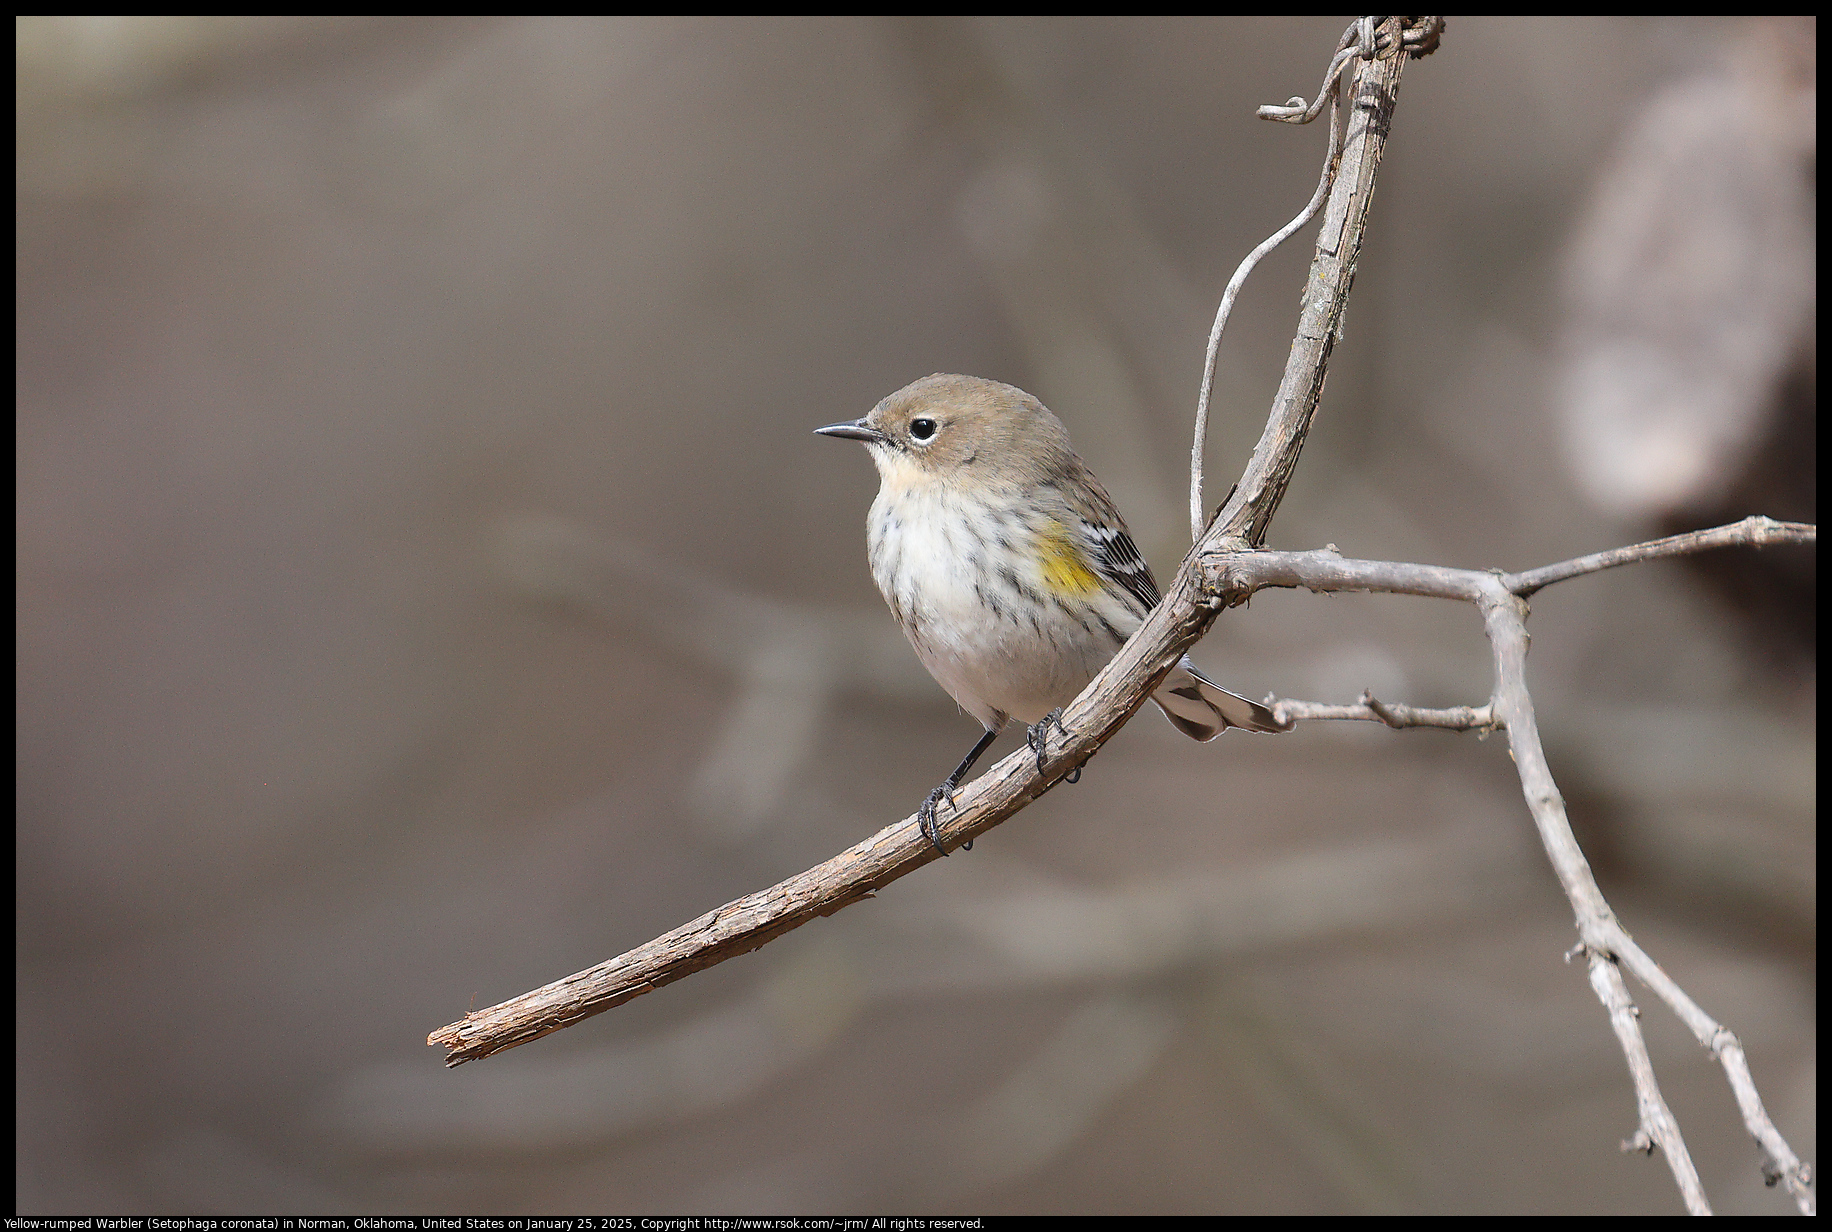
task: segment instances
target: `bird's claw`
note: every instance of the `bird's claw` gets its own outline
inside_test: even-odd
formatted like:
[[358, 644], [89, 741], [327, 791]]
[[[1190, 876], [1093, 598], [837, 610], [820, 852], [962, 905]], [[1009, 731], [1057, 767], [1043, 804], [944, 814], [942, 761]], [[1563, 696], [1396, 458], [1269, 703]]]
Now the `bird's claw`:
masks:
[[[1048, 729], [1052, 723], [1066, 740], [1068, 734], [1062, 722], [1062, 708], [1058, 707], [1044, 716], [1038, 723], [1027, 728], [1025, 740], [1035, 755], [1039, 776], [1045, 773], [1044, 761], [1047, 751]], [[1082, 767], [1077, 766], [1064, 777], [1064, 781], [1073, 784], [1079, 781]]]
[[[918, 809], [917, 818], [921, 831], [941, 855], [947, 857], [950, 853], [942, 844], [935, 814], [939, 804], [945, 799], [953, 809], [953, 796], [959, 785], [949, 780], [932, 791]], [[972, 850], [972, 839], [961, 844], [961, 850]]]

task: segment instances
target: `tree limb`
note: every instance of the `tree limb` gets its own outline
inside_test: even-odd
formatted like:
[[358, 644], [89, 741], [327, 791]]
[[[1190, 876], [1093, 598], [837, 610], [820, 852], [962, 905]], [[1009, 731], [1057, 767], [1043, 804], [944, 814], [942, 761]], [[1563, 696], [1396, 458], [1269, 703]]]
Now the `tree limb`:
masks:
[[[448, 1048], [447, 1065], [458, 1065], [538, 1038], [727, 958], [747, 952], [816, 917], [832, 913], [938, 857], [939, 853], [920, 833], [911, 816], [805, 873], [734, 901], [617, 958], [482, 1011], [432, 1033], [427, 1042]], [[1218, 525], [1191, 548], [1157, 609], [1062, 715], [1065, 742], [1042, 766], [1028, 750], [1010, 755], [960, 792], [954, 810], [938, 821], [942, 842], [951, 847], [971, 839], [1013, 815], [1097, 751], [1140, 707], [1185, 651], [1206, 632], [1222, 605], [1201, 592], [1195, 565], [1202, 547], [1223, 538]], [[1348, 291], [1359, 226], [1320, 249], [1306, 289], [1300, 336], [1320, 334], [1307, 346], [1295, 346], [1272, 421], [1247, 468], [1255, 501], [1275, 506], [1284, 483], [1269, 484], [1267, 476], [1289, 477], [1322, 384], [1322, 370]], [[1377, 157], [1388, 125], [1403, 56], [1367, 62], [1358, 76], [1345, 166], [1352, 150], [1358, 170]], [[1331, 217], [1365, 219], [1372, 169], [1337, 178], [1331, 197]], [[1284, 388], [1308, 390], [1308, 400], [1294, 408]], [[1231, 509], [1253, 509], [1238, 493]]]
[[[1382, 703], [1366, 694], [1357, 708], [1279, 701], [1283, 718], [1377, 718], [1392, 725], [1504, 729], [1540, 839], [1575, 913], [1580, 952], [1629, 1062], [1640, 1114], [1630, 1148], [1663, 1151], [1689, 1210], [1705, 1214], [1710, 1209], [1674, 1118], [1661, 1096], [1619, 967], [1625, 967], [1678, 1015], [1724, 1067], [1748, 1129], [1765, 1151], [1764, 1177], [1786, 1187], [1804, 1213], [1813, 1212], [1810, 1169], [1796, 1157], [1766, 1114], [1736, 1037], [1705, 1013], [1636, 945], [1609, 908], [1576, 841], [1545, 756], [1525, 678], [1527, 597], [1546, 585], [1625, 564], [1726, 546], [1816, 542], [1816, 528], [1762, 518], [1587, 556], [1518, 574], [1344, 558], [1333, 550], [1278, 552], [1256, 550], [1286, 489], [1318, 403], [1330, 352], [1339, 336], [1381, 152], [1390, 123], [1405, 50], [1442, 31], [1438, 20], [1388, 18], [1380, 25], [1388, 53], [1359, 64], [1340, 162], [1303, 298], [1299, 328], [1271, 416], [1237, 487], [1184, 559], [1159, 606], [1062, 715], [1062, 741], [1041, 755], [1019, 749], [962, 790], [940, 827], [942, 843], [957, 846], [1008, 819], [1082, 764], [1121, 728], [1225, 607], [1241, 604], [1263, 587], [1301, 587], [1315, 591], [1372, 591], [1461, 600], [1477, 606], [1492, 650], [1495, 684], [1487, 705], [1432, 712]], [[452, 1067], [536, 1039], [687, 975], [758, 947], [816, 917], [833, 913], [938, 857], [911, 817], [892, 825], [815, 868], [734, 901], [627, 953], [434, 1031], [427, 1042], [446, 1047]], [[1372, 41], [1370, 18], [1357, 24], [1363, 47]]]

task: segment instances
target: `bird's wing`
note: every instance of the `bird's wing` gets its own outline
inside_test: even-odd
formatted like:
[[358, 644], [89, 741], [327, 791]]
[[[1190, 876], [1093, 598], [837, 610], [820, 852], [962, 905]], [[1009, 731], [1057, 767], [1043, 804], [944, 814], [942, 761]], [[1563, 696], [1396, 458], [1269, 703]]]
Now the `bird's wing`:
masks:
[[1147, 614], [1160, 603], [1160, 593], [1149, 567], [1123, 524], [1090, 522], [1083, 518], [1083, 530], [1097, 569], [1105, 576], [1118, 584], [1141, 603], [1140, 617]]

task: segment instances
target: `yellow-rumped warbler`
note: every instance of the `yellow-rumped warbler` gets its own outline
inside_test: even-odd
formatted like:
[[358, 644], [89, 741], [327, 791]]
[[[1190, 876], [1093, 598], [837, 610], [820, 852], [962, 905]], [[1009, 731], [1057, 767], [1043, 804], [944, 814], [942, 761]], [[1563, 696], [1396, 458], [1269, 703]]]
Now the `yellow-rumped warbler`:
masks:
[[[818, 428], [816, 433], [864, 442], [882, 478], [868, 521], [869, 561], [877, 584], [927, 670], [987, 731], [957, 768], [927, 799], [917, 814], [924, 833], [940, 849], [934, 814], [1011, 717], [1024, 721], [1041, 770], [1048, 724], [1084, 688], [1161, 600], [1154, 578], [1106, 491], [1073, 450], [1064, 424], [1034, 397], [1010, 385], [975, 377], [935, 373], [888, 396], [861, 420]], [[1198, 741], [1210, 740], [1230, 726], [1265, 732], [1286, 730], [1266, 707], [1214, 686], [1185, 656], [1152, 698], [1177, 728]]]

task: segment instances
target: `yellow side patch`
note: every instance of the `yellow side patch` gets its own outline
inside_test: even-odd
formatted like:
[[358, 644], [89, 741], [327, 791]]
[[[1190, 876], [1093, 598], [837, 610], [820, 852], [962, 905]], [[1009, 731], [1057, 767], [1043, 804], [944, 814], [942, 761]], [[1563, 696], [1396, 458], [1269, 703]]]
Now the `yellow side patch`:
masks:
[[1038, 558], [1045, 586], [1054, 594], [1083, 596], [1101, 589], [1101, 579], [1088, 565], [1079, 546], [1062, 526], [1054, 523], [1037, 538]]

